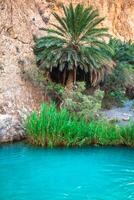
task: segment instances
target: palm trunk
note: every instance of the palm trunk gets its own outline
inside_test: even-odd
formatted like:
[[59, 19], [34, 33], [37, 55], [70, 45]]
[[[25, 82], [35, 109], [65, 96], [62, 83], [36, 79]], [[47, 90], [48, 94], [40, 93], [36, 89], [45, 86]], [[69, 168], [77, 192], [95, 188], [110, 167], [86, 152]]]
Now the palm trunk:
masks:
[[62, 82], [63, 86], [65, 86], [66, 78], [66, 69], [64, 69], [63, 76], [63, 81]]
[[70, 70], [69, 73], [68, 78], [66, 84], [66, 88], [71, 91], [73, 90], [74, 80], [74, 74], [73, 70]]
[[70, 90], [71, 92], [73, 89], [73, 87], [76, 83], [77, 73], [76, 75], [77, 72], [75, 64], [73, 70], [70, 70], [69, 73], [66, 85], [66, 88]]
[[75, 65], [73, 71], [74, 69], [74, 71], [73, 83], [75, 86], [76, 82], [76, 77], [77, 79], [76, 74], [77, 70], [76, 72], [76, 67]]

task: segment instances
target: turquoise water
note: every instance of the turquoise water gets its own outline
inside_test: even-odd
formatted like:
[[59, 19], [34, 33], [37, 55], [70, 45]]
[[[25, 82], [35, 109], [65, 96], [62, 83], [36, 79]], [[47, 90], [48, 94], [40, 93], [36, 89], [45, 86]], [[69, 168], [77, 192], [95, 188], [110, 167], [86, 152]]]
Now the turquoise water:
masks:
[[134, 200], [134, 149], [129, 148], [99, 147], [94, 147], [77, 149], [47, 149], [35, 148], [22, 144], [15, 144], [13, 145], [0, 146], [0, 200], [71, 200]]

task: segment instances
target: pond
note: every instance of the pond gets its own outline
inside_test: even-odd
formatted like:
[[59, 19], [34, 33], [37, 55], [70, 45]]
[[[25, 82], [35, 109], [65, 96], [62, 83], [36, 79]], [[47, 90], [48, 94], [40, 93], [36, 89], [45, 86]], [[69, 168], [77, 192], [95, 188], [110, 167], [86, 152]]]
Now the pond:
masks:
[[37, 148], [22, 144], [16, 144], [0, 146], [0, 200], [72, 200], [134, 200], [134, 149], [122, 147], [100, 147], [78, 148], [60, 149], [62, 148], [52, 149]]

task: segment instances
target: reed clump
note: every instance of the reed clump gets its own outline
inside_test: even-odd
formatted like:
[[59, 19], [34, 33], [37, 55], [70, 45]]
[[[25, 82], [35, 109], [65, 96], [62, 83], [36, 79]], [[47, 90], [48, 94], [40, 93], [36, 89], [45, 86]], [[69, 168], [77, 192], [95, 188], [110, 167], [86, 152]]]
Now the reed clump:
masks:
[[124, 127], [119, 127], [118, 125], [112, 124], [106, 121], [93, 121], [87, 122], [82, 118], [72, 117], [66, 109], [57, 110], [55, 104], [48, 105], [43, 103], [41, 107], [40, 114], [35, 111], [28, 116], [26, 122], [26, 127], [27, 139], [30, 144], [46, 147], [65, 146], [73, 146], [96, 145], [123, 145], [134, 146], [134, 124], [129, 125]]

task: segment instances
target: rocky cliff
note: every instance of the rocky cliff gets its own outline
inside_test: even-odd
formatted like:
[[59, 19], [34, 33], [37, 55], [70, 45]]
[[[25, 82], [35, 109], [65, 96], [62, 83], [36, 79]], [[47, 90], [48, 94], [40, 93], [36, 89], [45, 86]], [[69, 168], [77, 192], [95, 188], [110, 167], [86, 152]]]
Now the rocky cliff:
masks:
[[2, 114], [7, 113], [12, 115], [16, 115], [20, 110], [25, 108], [30, 109], [39, 106], [44, 99], [43, 92], [31, 84], [22, 80], [20, 74], [22, 68], [26, 68], [31, 67], [34, 63], [34, 57], [32, 52], [33, 42], [33, 34], [38, 36], [42, 34], [39, 30], [39, 27], [48, 26], [53, 19], [51, 12], [54, 10], [60, 13], [62, 3], [67, 4], [70, 2], [76, 3], [80, 2], [86, 5], [92, 5], [99, 10], [101, 15], [107, 17], [103, 25], [107, 26], [109, 28], [109, 32], [118, 37], [124, 40], [134, 39], [134, 0], [71, 0], [73, 1], [65, 0], [0, 0], [0, 113]]

